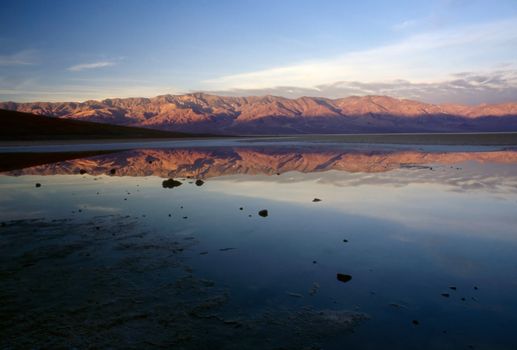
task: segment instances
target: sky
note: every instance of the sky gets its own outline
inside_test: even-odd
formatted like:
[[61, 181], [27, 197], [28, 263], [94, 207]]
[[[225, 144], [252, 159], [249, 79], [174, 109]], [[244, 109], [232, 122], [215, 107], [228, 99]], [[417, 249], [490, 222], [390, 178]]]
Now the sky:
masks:
[[0, 15], [0, 101], [79, 101], [119, 97], [146, 97], [202, 91], [224, 95], [276, 95], [294, 98], [304, 96], [338, 98], [353, 95], [386, 95], [435, 103], [456, 103], [471, 104], [517, 102], [517, 0], [470, 1], [464, 0], [409, 1], [401, 0], [384, 1], [298, 0], [226, 0], [210, 1], [182, 0], [56, 1], [2, 0]]

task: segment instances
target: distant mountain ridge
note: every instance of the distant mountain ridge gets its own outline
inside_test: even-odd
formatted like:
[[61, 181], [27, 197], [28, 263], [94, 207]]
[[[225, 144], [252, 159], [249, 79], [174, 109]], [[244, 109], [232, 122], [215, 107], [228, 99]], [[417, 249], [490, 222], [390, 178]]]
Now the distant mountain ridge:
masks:
[[431, 104], [410, 100], [381, 96], [350, 97], [335, 99], [312, 97], [303, 97], [295, 99], [273, 96], [229, 97], [200, 93], [193, 93], [182, 95], [163, 95], [152, 98], [118, 98], [99, 101], [71, 102], [44, 102], [24, 103], [6, 102], [0, 103], [0, 109], [5, 109], [55, 117], [174, 131], [228, 134], [276, 134], [331, 133], [396, 132], [457, 132], [480, 131], [517, 131], [517, 103], [509, 103], [493, 105], [483, 104], [475, 106], [448, 104]]

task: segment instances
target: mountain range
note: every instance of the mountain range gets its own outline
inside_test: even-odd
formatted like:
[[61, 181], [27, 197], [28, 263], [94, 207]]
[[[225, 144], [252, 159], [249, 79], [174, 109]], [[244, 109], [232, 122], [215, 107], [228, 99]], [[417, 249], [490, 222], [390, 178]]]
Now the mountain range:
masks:
[[163, 95], [152, 98], [119, 98], [80, 102], [38, 102], [30, 103], [0, 102], [0, 109], [4, 109], [62, 118], [173, 131], [220, 134], [258, 135], [324, 133], [437, 132], [517, 131], [517, 103], [509, 103], [493, 105], [483, 104], [472, 106], [452, 104], [432, 104], [404, 99], [398, 99], [386, 96], [369, 96], [332, 99], [313, 97], [303, 97], [295, 99], [273, 96], [229, 97], [201, 93], [179, 95]]

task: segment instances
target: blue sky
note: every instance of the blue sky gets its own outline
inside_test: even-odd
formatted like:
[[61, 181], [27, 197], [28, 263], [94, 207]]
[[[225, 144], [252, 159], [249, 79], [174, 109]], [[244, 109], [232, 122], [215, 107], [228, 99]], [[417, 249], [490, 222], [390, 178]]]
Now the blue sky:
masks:
[[78, 101], [111, 97], [150, 96], [201, 91], [230, 95], [258, 95], [271, 94], [293, 97], [305, 95], [335, 98], [351, 95], [384, 94], [432, 102], [473, 103], [489, 103], [517, 101], [517, 0], [468, 1], [464, 0], [420, 1], [288, 1], [223, 1], [45, 1], [3, 0], [0, 13], [0, 101]]

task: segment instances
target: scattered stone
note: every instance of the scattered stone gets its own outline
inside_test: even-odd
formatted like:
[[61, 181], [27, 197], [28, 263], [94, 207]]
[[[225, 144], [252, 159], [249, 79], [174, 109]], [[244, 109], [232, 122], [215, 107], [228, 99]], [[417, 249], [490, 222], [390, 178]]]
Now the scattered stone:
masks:
[[466, 301], [466, 298], [464, 297], [461, 298], [462, 301]]
[[314, 202], [318, 202], [322, 201], [322, 200], [318, 198], [315, 198], [311, 201]]
[[449, 286], [449, 289], [453, 290], [457, 290], [457, 287], [453, 286]]
[[41, 187], [41, 184], [40, 183], [36, 183], [35, 186], [37, 188]]
[[417, 320], [412, 320], [412, 324], [416, 326], [419, 325], [419, 321]]
[[337, 280], [341, 282], [345, 283], [349, 282], [352, 278], [352, 276], [350, 275], [345, 274], [337, 273]]
[[170, 214], [168, 214], [168, 217], [172, 217], [172, 215]]
[[242, 211], [243, 209], [243, 207], [241, 207], [238, 209]]
[[343, 239], [343, 242], [346, 243], [349, 241], [347, 239]]
[[267, 217], [268, 215], [268, 210], [264, 209], [262, 210], [261, 210], [257, 213], [262, 217]]
[[443, 293], [440, 295], [446, 298], [449, 298], [450, 296], [450, 294], [448, 293]]
[[83, 169], [80, 169], [79, 172], [82, 176], [83, 175], [87, 173], [87, 171]]
[[474, 290], [478, 290], [478, 287], [476, 286], [474, 286]]
[[175, 180], [171, 178], [167, 180], [164, 180], [162, 183], [162, 187], [165, 188], [172, 188], [181, 186], [183, 184], [179, 181]]
[[312, 263], [315, 264], [318, 262], [315, 260], [314, 259]]
[[199, 179], [195, 181], [196, 186], [202, 186], [204, 183], [204, 181], [200, 179]]
[[187, 216], [183, 216], [183, 219], [187, 219], [189, 217]]

